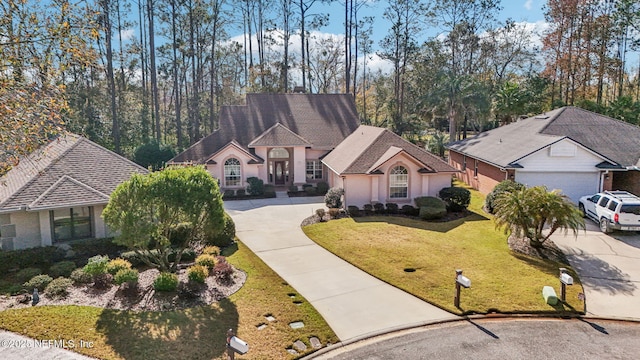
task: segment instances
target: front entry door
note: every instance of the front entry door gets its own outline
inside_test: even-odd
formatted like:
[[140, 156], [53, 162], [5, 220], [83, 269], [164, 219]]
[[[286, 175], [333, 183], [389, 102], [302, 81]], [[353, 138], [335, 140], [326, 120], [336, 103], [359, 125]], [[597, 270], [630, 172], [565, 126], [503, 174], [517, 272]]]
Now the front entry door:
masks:
[[285, 171], [286, 173], [285, 165], [285, 161], [274, 161], [275, 174], [274, 179], [275, 177], [275, 184], [278, 185], [284, 185], [285, 183]]

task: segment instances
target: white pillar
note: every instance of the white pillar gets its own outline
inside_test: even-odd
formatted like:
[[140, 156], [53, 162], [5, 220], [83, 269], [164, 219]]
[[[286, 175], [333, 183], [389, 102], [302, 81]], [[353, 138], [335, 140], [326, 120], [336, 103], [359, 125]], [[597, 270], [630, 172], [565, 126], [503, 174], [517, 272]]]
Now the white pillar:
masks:
[[379, 202], [379, 176], [372, 176], [371, 179], [371, 203], [374, 203]]
[[40, 230], [41, 242], [41, 246], [48, 246], [52, 245], [52, 234], [51, 223], [49, 213], [49, 211], [38, 211], [39, 219]]

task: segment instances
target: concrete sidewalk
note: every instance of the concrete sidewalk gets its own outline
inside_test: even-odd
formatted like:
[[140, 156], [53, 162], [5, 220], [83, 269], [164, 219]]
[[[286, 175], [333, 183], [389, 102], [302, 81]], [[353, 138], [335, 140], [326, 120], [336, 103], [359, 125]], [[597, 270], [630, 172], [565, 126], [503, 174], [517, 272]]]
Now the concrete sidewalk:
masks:
[[459, 318], [457, 316], [442, 310], [373, 277], [342, 260], [324, 249], [305, 236], [300, 227], [301, 221], [315, 213], [315, 209], [324, 207], [323, 198], [282, 198], [263, 200], [230, 201], [225, 203], [225, 208], [235, 222], [237, 236], [269, 266], [311, 303], [329, 324], [342, 342], [408, 326], [430, 323]]

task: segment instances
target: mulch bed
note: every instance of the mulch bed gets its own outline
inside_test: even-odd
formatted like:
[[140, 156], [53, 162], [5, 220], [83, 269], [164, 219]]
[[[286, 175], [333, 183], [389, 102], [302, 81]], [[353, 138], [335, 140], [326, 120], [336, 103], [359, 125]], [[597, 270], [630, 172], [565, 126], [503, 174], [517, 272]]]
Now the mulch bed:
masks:
[[568, 261], [565, 255], [557, 246], [553, 241], [549, 240], [545, 241], [540, 248], [531, 246], [528, 239], [524, 238], [519, 238], [512, 235], [508, 239], [508, 244], [510, 249], [515, 252], [529, 256], [558, 262], [568, 264]]

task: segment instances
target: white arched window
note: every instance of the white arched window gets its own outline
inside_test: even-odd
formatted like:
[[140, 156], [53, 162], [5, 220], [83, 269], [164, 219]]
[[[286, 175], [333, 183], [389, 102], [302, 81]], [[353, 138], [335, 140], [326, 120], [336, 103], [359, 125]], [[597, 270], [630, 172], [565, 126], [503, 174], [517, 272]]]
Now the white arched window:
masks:
[[269, 158], [273, 159], [276, 158], [281, 158], [288, 159], [289, 157], [289, 153], [287, 149], [283, 148], [274, 148], [269, 151]]
[[235, 158], [230, 158], [225, 161], [224, 166], [224, 174], [225, 186], [230, 187], [237, 186], [241, 186], [241, 165], [239, 160]]
[[406, 168], [402, 166], [397, 166], [392, 168], [389, 174], [389, 198], [408, 198], [408, 172]]

